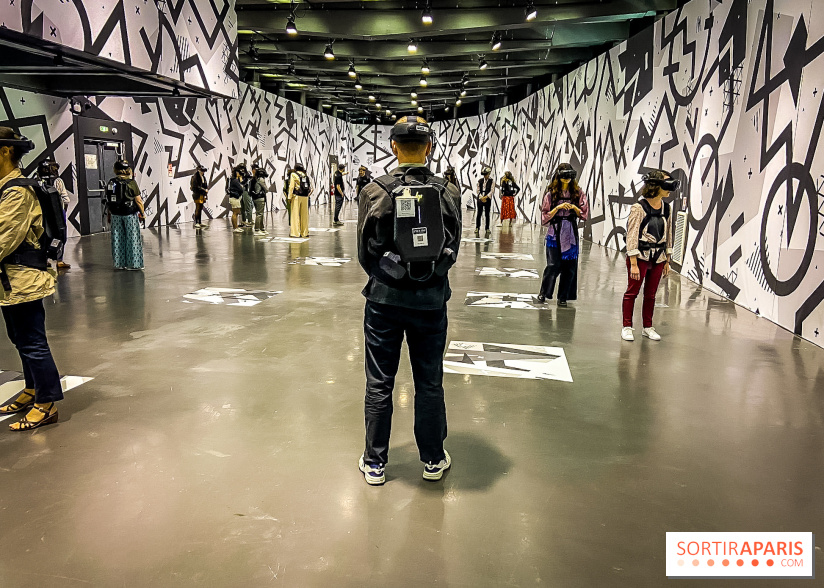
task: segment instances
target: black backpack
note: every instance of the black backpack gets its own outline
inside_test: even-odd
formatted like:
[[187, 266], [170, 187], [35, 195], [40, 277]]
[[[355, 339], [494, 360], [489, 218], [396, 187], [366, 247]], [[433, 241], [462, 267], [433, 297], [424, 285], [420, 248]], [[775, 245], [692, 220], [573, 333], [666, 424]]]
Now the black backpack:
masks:
[[253, 199], [261, 199], [266, 197], [266, 191], [257, 178], [253, 178], [251, 181], [250, 190], [249, 189], [250, 195]]
[[[48, 267], [48, 260], [58, 260], [62, 255], [67, 237], [67, 228], [63, 210], [63, 204], [59, 192], [52, 186], [43, 183], [35, 179], [22, 178], [9, 181], [3, 187], [0, 197], [0, 201], [7, 190], [16, 187], [24, 187], [29, 188], [33, 191], [41, 209], [44, 232], [39, 239], [39, 249], [25, 241], [13, 252], [0, 262], [0, 266], [4, 269], [7, 264], [26, 266], [45, 271]], [[3, 288], [8, 292], [12, 291], [6, 272], [2, 271], [0, 278]]]
[[299, 196], [308, 196], [311, 190], [311, 185], [308, 177], [305, 173], [301, 172], [297, 172], [300, 182], [296, 194]]
[[130, 181], [129, 179], [115, 177], [110, 180], [106, 187], [105, 198], [108, 209], [112, 214], [119, 215], [129, 215], [133, 214], [138, 210], [134, 199], [129, 193], [127, 188]]
[[[641, 223], [639, 230], [639, 250], [651, 252], [650, 262], [657, 263], [662, 252], [666, 253], [666, 229], [670, 214], [670, 206], [665, 201], [660, 209], [655, 209], [650, 205], [646, 199], [641, 199], [640, 203], [645, 213], [645, 217]], [[642, 239], [645, 230], [656, 239], [656, 243], [647, 242]]]

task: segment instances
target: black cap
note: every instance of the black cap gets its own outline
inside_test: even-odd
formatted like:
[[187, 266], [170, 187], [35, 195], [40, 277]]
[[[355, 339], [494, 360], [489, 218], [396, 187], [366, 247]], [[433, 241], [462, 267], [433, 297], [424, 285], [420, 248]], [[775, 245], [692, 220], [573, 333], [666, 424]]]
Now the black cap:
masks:
[[400, 144], [410, 143], [423, 144], [429, 144], [432, 140], [432, 130], [426, 120], [420, 117], [413, 117], [403, 116], [393, 126], [390, 133], [390, 140]]

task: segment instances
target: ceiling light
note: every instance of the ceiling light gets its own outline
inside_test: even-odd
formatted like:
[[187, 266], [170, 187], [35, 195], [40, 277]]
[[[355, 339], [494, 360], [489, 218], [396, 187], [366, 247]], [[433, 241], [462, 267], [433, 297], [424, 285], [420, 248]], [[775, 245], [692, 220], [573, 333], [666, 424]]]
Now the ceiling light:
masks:
[[391, 118], [393, 119], [391, 120], [395, 120], [397, 117], [398, 116], [393, 114]]
[[324, 57], [328, 60], [334, 60], [335, 56], [333, 50], [332, 43], [330, 42], [326, 47], [324, 51]]
[[362, 84], [360, 83], [359, 79], [358, 79], [355, 84], [355, 89], [358, 91], [362, 90], [363, 88]]
[[460, 92], [460, 97], [465, 97], [467, 93], [466, 89], [462, 88]]
[[535, 6], [534, 2], [531, 0], [527, 6], [525, 13], [527, 21], [531, 21], [537, 18], [537, 9]]
[[479, 70], [484, 70], [488, 67], [488, 63], [487, 62], [483, 56], [482, 55], [479, 59]]
[[422, 63], [421, 70], [422, 74], [427, 75], [429, 74], [431, 70], [430, 69], [426, 60], [424, 60], [423, 65]]
[[290, 62], [290, 63], [287, 69], [287, 75], [294, 75], [295, 73], [295, 67], [293, 62]]
[[389, 109], [386, 110], [386, 115], [388, 116], [392, 114], [392, 111]]
[[376, 107], [379, 111], [381, 108], [381, 103], [379, 102], [376, 103]]
[[355, 69], [354, 62], [350, 61], [349, 69], [348, 72], [348, 76], [352, 78], [356, 78], [357, 77], [357, 73]]
[[376, 99], [374, 95], [369, 93], [368, 98], [370, 102], [374, 102]]
[[426, 6], [423, 11], [421, 17], [422, 23], [428, 25], [432, 24], [433, 20], [431, 9], [429, 3], [427, 2]]
[[417, 110], [419, 113], [423, 113], [424, 111], [424, 110], [420, 105], [417, 109]]
[[502, 45], [501, 38], [498, 32], [495, 32], [492, 37], [491, 44], [491, 50], [496, 51], [500, 49]]
[[456, 100], [455, 105], [457, 106], [461, 106], [462, 102], [460, 98]]
[[292, 35], [297, 35], [298, 31], [295, 22], [295, 17], [294, 13], [289, 16], [287, 20], [287, 24], [285, 29], [287, 34]]
[[421, 87], [425, 87], [429, 84], [424, 76], [421, 76], [419, 83]]
[[250, 45], [247, 54], [255, 61], [259, 61], [259, 51], [255, 44], [254, 40], [249, 43], [251, 44]]
[[411, 102], [412, 106], [417, 106], [418, 103], [417, 100], [413, 99]]
[[409, 53], [416, 53], [418, 48], [416, 43], [415, 40], [410, 38], [409, 43], [407, 48]]
[[418, 97], [418, 95], [415, 91], [411, 92], [411, 98], [413, 98], [413, 99]]

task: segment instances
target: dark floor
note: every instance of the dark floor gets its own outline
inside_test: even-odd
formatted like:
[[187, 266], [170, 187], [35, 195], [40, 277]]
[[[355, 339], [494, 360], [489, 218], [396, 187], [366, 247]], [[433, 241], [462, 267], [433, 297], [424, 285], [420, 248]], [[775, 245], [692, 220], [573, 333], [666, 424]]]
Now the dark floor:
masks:
[[[227, 232], [225, 221], [214, 221], [212, 229], [196, 235], [191, 226], [145, 230], [146, 272], [114, 272], [106, 235], [71, 241], [67, 259], [74, 264], [47, 305], [50, 340], [61, 372], [96, 379], [67, 393], [57, 425], [30, 433], [0, 433], [0, 587], [12, 587], [459, 586], [656, 587], [666, 585], [664, 553], [666, 531], [810, 531], [824, 535], [824, 351], [674, 275], [663, 283], [655, 321], [664, 341], [620, 341], [620, 303], [627, 276], [620, 254], [594, 246], [584, 248], [578, 302], [567, 309], [529, 310], [464, 307], [466, 291], [536, 292], [537, 281], [475, 276], [475, 266], [544, 268], [540, 229], [522, 224], [487, 245], [464, 244], [453, 277], [449, 340], [561, 346], [566, 352], [575, 383], [448, 375], [445, 379], [453, 467], [441, 483], [423, 482], [412, 435], [411, 378], [407, 363], [399, 375], [392, 449], [385, 487], [367, 487], [355, 465], [363, 447], [362, 271], [357, 263], [354, 222], [340, 232], [314, 235], [306, 244], [265, 243]], [[253, 308], [182, 302], [184, 294], [209, 286], [284, 291]], [[343, 268], [286, 265], [288, 259], [305, 255], [353, 257]], [[480, 261], [480, 251], [532, 252], [535, 262]], [[17, 356], [5, 338], [0, 341], [0, 369], [20, 370]], [[781, 581], [725, 581], [722, 586], [777, 586]], [[272, 232], [287, 235], [284, 216], [277, 214]], [[716, 581], [682, 581], [679, 586], [721, 585]], [[311, 226], [329, 226], [313, 209]]]

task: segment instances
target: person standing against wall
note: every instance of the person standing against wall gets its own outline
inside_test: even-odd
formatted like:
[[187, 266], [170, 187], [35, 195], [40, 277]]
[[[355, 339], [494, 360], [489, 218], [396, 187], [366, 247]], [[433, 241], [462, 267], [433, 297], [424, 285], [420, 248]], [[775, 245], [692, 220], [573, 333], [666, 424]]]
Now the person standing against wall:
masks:
[[[70, 202], [70, 194], [66, 188], [64, 182], [59, 176], [59, 166], [57, 162], [51, 159], [47, 159], [39, 164], [37, 172], [38, 177], [45, 185], [54, 187], [60, 196], [63, 210], [64, 225], [67, 223], [67, 212]], [[71, 265], [63, 261], [63, 252], [57, 262], [57, 269], [70, 269]]]
[[252, 169], [252, 177], [250, 181], [250, 195], [253, 201], [255, 212], [255, 216], [254, 235], [263, 236], [269, 234], [265, 229], [265, 221], [266, 195], [268, 189], [266, 184], [267, 176], [265, 169], [261, 168], [257, 164], [253, 164]]
[[663, 201], [670, 193], [680, 187], [680, 181], [672, 178], [670, 174], [661, 170], [652, 170], [643, 177], [644, 185], [641, 191], [641, 199], [631, 207], [627, 223], [626, 245], [627, 249], [628, 287], [623, 298], [623, 324], [621, 336], [624, 341], [633, 341], [633, 316], [634, 304], [643, 283], [644, 291], [642, 312], [643, 324], [642, 335], [653, 341], [658, 341], [662, 339], [653, 326], [653, 318], [656, 292], [661, 279], [668, 275], [673, 246], [673, 236], [669, 204]]
[[358, 171], [358, 175], [356, 179], [356, 195], [354, 199], [356, 201], [358, 201], [361, 192], [364, 187], [369, 184], [372, 180], [367, 168], [364, 166], [360, 166]]
[[586, 195], [576, 182], [577, 173], [569, 163], [563, 163], [557, 168], [541, 206], [542, 225], [548, 227], [546, 238], [546, 256], [547, 262], [537, 300], [543, 304], [547, 298], [552, 298], [555, 288], [556, 280], [560, 277], [558, 288], [558, 306], [567, 306], [567, 301], [577, 299], [577, 275], [580, 237], [578, 223], [588, 218], [589, 208]]
[[343, 177], [346, 173], [344, 164], [339, 164], [334, 176], [334, 187], [335, 205], [333, 226], [342, 226], [345, 224], [340, 221], [340, 213], [344, 202], [345, 192]]
[[494, 183], [491, 177], [492, 170], [488, 167], [484, 167], [482, 171], [482, 177], [478, 182], [476, 216], [476, 225], [475, 234], [479, 236], [481, 223], [481, 215], [485, 214], [485, 229], [487, 236], [490, 229], [490, 217], [492, 201], [492, 195], [494, 188]]
[[207, 228], [202, 222], [202, 213], [208, 194], [208, 184], [205, 177], [205, 173], [207, 168], [198, 164], [190, 182], [190, 188], [192, 192], [193, 201], [195, 206], [194, 218], [194, 227], [197, 229]]
[[291, 198], [289, 193], [289, 189], [291, 182], [291, 176], [294, 171], [291, 167], [287, 166], [284, 170], [282, 194], [283, 192], [283, 203], [287, 211], [287, 223], [290, 228], [291, 226]]
[[239, 217], [241, 213], [242, 205], [242, 199], [244, 191], [244, 187], [242, 182], [243, 174], [241, 166], [236, 166], [232, 171], [232, 177], [227, 180], [227, 192], [229, 204], [232, 212], [231, 221], [234, 233], [242, 233], [245, 231], [239, 225]]
[[242, 227], [254, 227], [254, 205], [250, 193], [252, 185], [255, 180], [254, 175], [249, 172], [244, 161], [241, 166], [241, 183], [243, 187], [243, 193], [241, 197], [242, 211]]
[[501, 180], [500, 186], [501, 194], [501, 211], [502, 227], [505, 221], [510, 228], [512, 222], [516, 217], [515, 197], [520, 193], [520, 188], [515, 181], [512, 172], [507, 170]]
[[145, 211], [139, 188], [133, 177], [133, 173], [130, 164], [124, 160], [118, 160], [114, 165], [115, 176], [107, 185], [106, 193], [108, 209], [111, 215], [111, 241], [114, 266], [117, 269], [142, 270], [144, 266], [143, 247], [139, 221], [145, 217]]
[[314, 189], [312, 182], [308, 177], [302, 163], [296, 163], [294, 167], [294, 172], [291, 174], [289, 186], [289, 198], [292, 202], [291, 213], [291, 217], [290, 236], [295, 238], [300, 237], [305, 238], [309, 236], [309, 201]]

